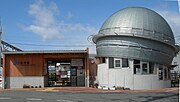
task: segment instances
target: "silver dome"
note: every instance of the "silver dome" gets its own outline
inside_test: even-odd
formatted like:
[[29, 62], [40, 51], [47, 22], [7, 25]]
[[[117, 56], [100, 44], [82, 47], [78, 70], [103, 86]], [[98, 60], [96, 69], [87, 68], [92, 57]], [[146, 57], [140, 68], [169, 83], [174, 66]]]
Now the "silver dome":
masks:
[[[139, 59], [147, 61], [156, 62], [161, 64], [170, 65], [171, 61], [175, 54], [175, 42], [172, 30], [164, 18], [157, 13], [149, 9], [141, 7], [130, 7], [121, 10], [115, 13], [106, 20], [99, 31], [98, 34], [93, 36], [93, 40], [96, 44], [97, 50], [97, 55], [100, 57], [124, 57], [128, 58]], [[161, 60], [158, 59], [163, 59]]]
[[175, 41], [174, 38], [173, 33], [170, 27], [163, 17], [161, 16], [157, 13], [149, 9], [141, 7], [128, 7], [130, 8], [126, 8], [115, 13], [106, 20], [99, 31], [98, 35], [94, 37], [94, 41], [96, 44], [96, 40], [100, 37], [106, 35], [122, 35], [127, 36], [131, 35], [136, 36], [153, 39], [156, 40], [165, 41], [173, 45], [174, 45]]

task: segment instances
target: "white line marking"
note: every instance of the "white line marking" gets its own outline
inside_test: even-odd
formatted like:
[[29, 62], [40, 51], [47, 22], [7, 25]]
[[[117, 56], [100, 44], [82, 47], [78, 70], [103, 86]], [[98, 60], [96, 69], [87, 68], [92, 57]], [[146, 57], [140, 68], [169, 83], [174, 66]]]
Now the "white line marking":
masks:
[[5, 100], [12, 99], [7, 97], [6, 98], [4, 97], [5, 98], [1, 97], [0, 100]]
[[66, 100], [57, 100], [55, 101], [64, 102], [72, 102], [74, 101]]
[[26, 98], [26, 100], [37, 101], [41, 101], [43, 99], [31, 98]]

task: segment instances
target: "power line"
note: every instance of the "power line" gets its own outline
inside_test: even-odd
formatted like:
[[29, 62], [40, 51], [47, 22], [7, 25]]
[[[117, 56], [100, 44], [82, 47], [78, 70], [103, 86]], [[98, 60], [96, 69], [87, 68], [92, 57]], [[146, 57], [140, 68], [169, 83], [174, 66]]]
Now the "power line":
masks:
[[96, 45], [84, 44], [80, 44], [66, 45], [60, 45], [46, 44], [47, 45], [43, 44], [39, 44], [25, 43], [10, 43], [12, 44], [19, 45], [32, 46], [44, 46], [57, 47], [85, 47], [89, 46], [88, 47], [94, 46]]

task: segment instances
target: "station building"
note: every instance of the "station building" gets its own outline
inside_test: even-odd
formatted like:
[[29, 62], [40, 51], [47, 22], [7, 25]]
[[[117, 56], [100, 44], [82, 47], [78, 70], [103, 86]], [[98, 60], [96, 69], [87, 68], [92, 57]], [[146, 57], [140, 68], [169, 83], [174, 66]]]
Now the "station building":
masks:
[[96, 49], [97, 53], [95, 62], [89, 58], [89, 53], [88, 48], [85, 50], [68, 50], [46, 51], [23, 51], [7, 52], [3, 52], [3, 76], [2, 74], [3, 86], [5, 88], [21, 88], [25, 86], [35, 87], [58, 86], [84, 86], [89, 87], [89, 85], [99, 85], [99, 87], [106, 88], [121, 87], [128, 88], [133, 90], [152, 89], [157, 89], [171, 87], [171, 77], [170, 73], [172, 61], [175, 55], [179, 52], [179, 48], [175, 44], [174, 36], [172, 31], [169, 25], [164, 18], [154, 11], [146, 8], [140, 7], [128, 7], [117, 12], [110, 16], [104, 23], [97, 34], [93, 36], [93, 41], [96, 45]]
[[89, 52], [88, 48], [85, 50], [65, 50], [45, 51], [24, 51], [8, 52], [4, 52], [3, 61], [3, 87], [6, 88], [22, 88], [26, 86], [32, 87], [36, 87], [57, 86], [89, 86]]

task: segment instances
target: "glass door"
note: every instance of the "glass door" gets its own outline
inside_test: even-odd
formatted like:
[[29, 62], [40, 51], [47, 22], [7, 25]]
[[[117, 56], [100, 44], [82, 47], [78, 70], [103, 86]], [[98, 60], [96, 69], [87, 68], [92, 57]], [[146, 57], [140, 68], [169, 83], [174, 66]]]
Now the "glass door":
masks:
[[56, 72], [55, 63], [51, 61], [48, 61], [48, 76], [49, 84], [48, 82], [49, 86], [54, 86], [56, 79]]
[[77, 85], [76, 81], [77, 83], [77, 68], [76, 67], [72, 67], [71, 70], [71, 86], [76, 86]]
[[57, 63], [56, 73], [58, 73], [56, 75], [57, 79], [56, 83], [58, 84], [56, 85], [66, 86], [70, 86], [71, 82], [71, 78], [70, 80], [71, 76], [70, 63]]

